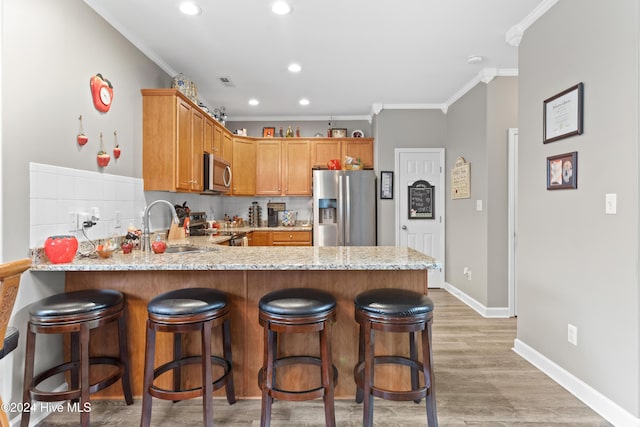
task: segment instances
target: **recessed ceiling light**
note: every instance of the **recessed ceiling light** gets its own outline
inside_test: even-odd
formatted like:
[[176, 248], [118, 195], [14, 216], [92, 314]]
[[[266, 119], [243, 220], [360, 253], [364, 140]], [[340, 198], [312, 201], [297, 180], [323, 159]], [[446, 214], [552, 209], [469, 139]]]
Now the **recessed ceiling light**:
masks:
[[287, 3], [283, 1], [276, 1], [272, 6], [272, 11], [276, 14], [280, 15], [284, 15], [289, 14], [292, 10], [291, 6]]
[[301, 100], [300, 98], [299, 104], [305, 106], [310, 104], [310, 103], [309, 99], [303, 98]]
[[482, 62], [483, 58], [482, 56], [476, 55], [469, 55], [467, 61], [470, 64], [476, 64]]
[[184, 2], [179, 5], [179, 10], [184, 14], [192, 16], [197, 15], [199, 15], [202, 11], [202, 9], [196, 4], [192, 2]]
[[249, 105], [254, 106], [255, 106], [259, 105], [259, 101], [256, 99], [251, 99], [248, 101]]
[[291, 72], [296, 73], [301, 71], [301, 67], [300, 65], [296, 63], [293, 63], [288, 66], [288, 70]]

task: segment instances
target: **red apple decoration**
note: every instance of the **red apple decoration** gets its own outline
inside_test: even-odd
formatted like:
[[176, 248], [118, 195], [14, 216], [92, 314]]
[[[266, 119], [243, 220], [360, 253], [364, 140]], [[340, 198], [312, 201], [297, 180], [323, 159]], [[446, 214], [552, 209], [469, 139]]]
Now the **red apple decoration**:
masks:
[[152, 249], [154, 253], [159, 254], [164, 253], [166, 249], [167, 246], [165, 242], [160, 240], [157, 240], [152, 243]]
[[115, 159], [119, 159], [119, 158], [121, 154], [121, 150], [119, 146], [120, 145], [116, 145], [113, 150], [113, 152]]
[[80, 146], [84, 146], [88, 141], [88, 137], [85, 134], [81, 133], [77, 135], [77, 141]]
[[104, 151], [100, 151], [97, 156], [97, 161], [99, 166], [102, 167], [106, 167], [108, 164], [110, 160], [110, 155], [108, 154]]

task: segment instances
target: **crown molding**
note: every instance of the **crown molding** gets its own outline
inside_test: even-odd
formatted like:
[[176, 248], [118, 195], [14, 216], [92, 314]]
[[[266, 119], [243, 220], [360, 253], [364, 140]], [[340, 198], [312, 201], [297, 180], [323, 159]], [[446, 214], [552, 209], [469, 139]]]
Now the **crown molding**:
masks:
[[249, 122], [264, 121], [274, 122], [287, 121], [326, 121], [331, 120], [333, 121], [340, 120], [344, 121], [349, 120], [358, 121], [362, 120], [371, 121], [372, 116], [368, 115], [329, 115], [307, 116], [234, 116], [230, 114], [228, 116], [227, 122], [234, 121], [232, 122], [245, 121]]
[[527, 28], [543, 15], [559, 1], [557, 0], [546, 0], [541, 3], [532, 11], [519, 23], [510, 28], [505, 35], [505, 39], [507, 43], [515, 47], [518, 47]]

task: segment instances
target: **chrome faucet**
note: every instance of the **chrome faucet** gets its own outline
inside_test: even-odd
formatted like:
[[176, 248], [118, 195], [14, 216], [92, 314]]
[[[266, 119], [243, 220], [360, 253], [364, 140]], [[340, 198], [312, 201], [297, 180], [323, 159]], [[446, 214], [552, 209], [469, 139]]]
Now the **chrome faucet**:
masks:
[[150, 233], [150, 218], [150, 211], [153, 206], [159, 203], [163, 203], [169, 206], [171, 210], [174, 224], [179, 224], [179, 218], [175, 209], [173, 205], [169, 201], [165, 200], [156, 200], [149, 204], [145, 209], [143, 216], [143, 226], [144, 228], [142, 238], [141, 247], [143, 251], [147, 252], [151, 250]]

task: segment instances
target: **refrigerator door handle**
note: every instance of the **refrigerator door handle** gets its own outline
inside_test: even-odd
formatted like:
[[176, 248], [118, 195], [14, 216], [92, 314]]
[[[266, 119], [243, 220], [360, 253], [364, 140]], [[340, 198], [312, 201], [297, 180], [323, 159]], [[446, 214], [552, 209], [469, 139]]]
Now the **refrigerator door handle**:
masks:
[[343, 217], [344, 221], [344, 238], [346, 247], [351, 245], [350, 236], [350, 229], [351, 211], [350, 188], [350, 182], [349, 175], [346, 175], [346, 184], [345, 188], [346, 196], [344, 200], [345, 202], [345, 216]]
[[338, 179], [338, 201], [337, 205], [338, 211], [337, 215], [338, 229], [338, 238], [337, 240], [338, 246], [343, 246], [344, 226], [344, 217], [345, 219], [344, 210], [344, 195], [343, 176], [339, 174]]

